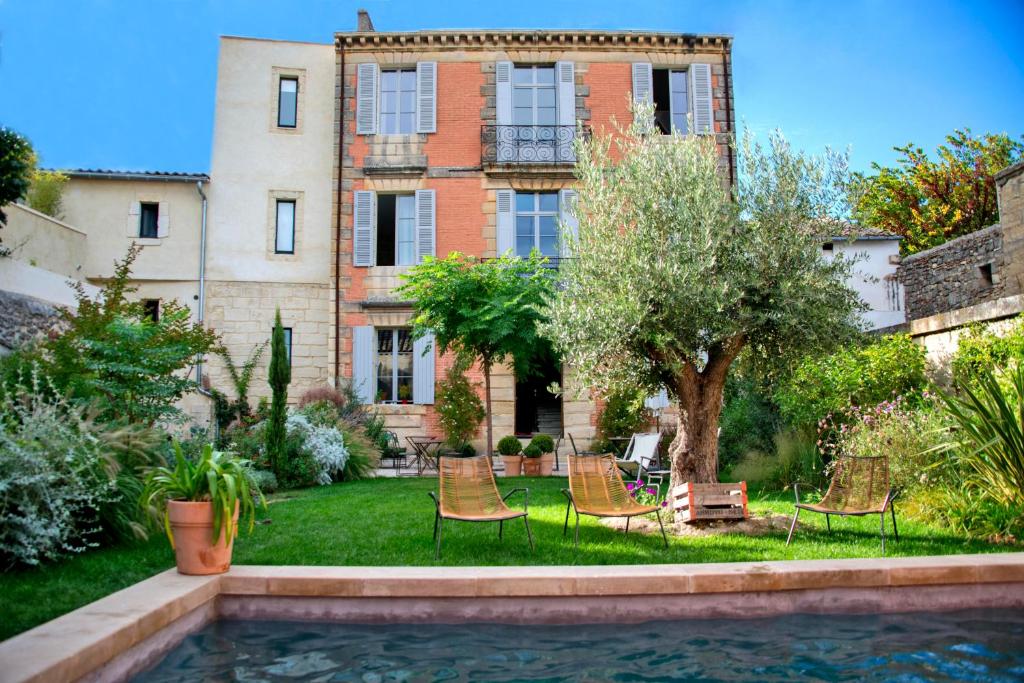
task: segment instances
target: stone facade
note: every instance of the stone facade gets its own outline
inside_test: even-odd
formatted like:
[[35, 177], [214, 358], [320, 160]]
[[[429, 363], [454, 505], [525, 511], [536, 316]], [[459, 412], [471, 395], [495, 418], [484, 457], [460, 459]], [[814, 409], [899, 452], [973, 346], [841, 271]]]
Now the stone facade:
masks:
[[1000, 222], [1003, 231], [1004, 265], [1002, 276], [1004, 293], [1008, 295], [1024, 294], [1024, 161], [1001, 171], [996, 177], [999, 206]]
[[899, 278], [905, 290], [906, 310], [908, 321], [997, 299], [1002, 296], [1004, 288], [1003, 228], [999, 225], [995, 225], [955, 239], [933, 248], [904, 258], [899, 269]]

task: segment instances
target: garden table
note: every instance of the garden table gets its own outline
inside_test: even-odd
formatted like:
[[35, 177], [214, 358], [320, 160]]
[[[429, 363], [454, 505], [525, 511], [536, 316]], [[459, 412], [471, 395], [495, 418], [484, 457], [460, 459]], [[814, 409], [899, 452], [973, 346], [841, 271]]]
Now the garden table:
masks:
[[416, 466], [416, 476], [422, 476], [425, 471], [429, 469], [437, 470], [437, 454], [444, 441], [437, 439], [408, 436], [407, 441], [412, 446], [414, 453], [414, 462]]

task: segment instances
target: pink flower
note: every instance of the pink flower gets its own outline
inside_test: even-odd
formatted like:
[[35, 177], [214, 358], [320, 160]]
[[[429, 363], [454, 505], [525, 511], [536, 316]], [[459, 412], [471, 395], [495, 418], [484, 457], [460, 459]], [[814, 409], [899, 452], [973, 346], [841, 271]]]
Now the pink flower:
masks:
[[634, 484], [632, 483], [627, 483], [626, 486], [627, 490], [632, 491], [634, 488]]

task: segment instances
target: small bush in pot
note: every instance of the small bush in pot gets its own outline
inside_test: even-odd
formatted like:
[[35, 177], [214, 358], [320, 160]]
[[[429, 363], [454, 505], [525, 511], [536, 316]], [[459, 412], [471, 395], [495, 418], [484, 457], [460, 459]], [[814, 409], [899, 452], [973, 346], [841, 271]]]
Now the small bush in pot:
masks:
[[524, 462], [523, 462], [524, 474], [528, 476], [538, 476], [541, 472], [541, 462], [543, 454], [540, 448], [531, 442], [523, 451]]
[[502, 457], [506, 476], [520, 476], [523, 464], [522, 449], [522, 445], [518, 438], [512, 435], [508, 435], [499, 440], [497, 447], [498, 452]]
[[541, 452], [540, 474], [543, 476], [550, 476], [553, 470], [555, 445], [554, 439], [549, 435], [540, 433], [535, 435], [530, 442], [530, 446], [536, 446]]
[[179, 444], [174, 443], [175, 467], [159, 467], [152, 469], [146, 479], [140, 503], [162, 522], [175, 553], [179, 573], [187, 574], [208, 574], [223, 573], [230, 568], [231, 554], [240, 513], [247, 518], [250, 533], [254, 525], [256, 499], [263, 503], [262, 495], [252, 483], [247, 461], [230, 453], [214, 450], [212, 444], [207, 444], [195, 462], [184, 456]]

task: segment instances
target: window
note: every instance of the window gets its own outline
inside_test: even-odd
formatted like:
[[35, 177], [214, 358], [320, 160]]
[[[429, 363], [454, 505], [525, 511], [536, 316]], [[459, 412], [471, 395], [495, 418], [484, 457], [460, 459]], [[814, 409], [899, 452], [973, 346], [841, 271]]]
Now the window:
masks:
[[140, 206], [139, 238], [158, 238], [159, 204], [155, 203], [143, 202]]
[[558, 217], [559, 213], [558, 194], [554, 192], [534, 193], [526, 193], [516, 192], [515, 197], [515, 255], [523, 257], [528, 256], [535, 247], [545, 256], [553, 258], [558, 256]]
[[291, 327], [283, 327], [284, 339], [287, 359], [290, 367], [292, 363], [292, 347], [293, 331]]
[[987, 263], [979, 266], [979, 273], [981, 277], [982, 286], [987, 288], [993, 286], [994, 282], [993, 271], [993, 263]]
[[553, 66], [515, 66], [513, 72], [513, 125], [522, 126], [557, 126], [557, 116], [555, 70]]
[[292, 200], [277, 200], [276, 207], [275, 248], [275, 253], [282, 254], [294, 254], [295, 222], [295, 214], [296, 202]]
[[377, 334], [376, 377], [376, 403], [395, 402], [411, 403], [413, 394], [413, 342], [411, 331], [407, 329], [378, 329]]
[[833, 252], [834, 250], [834, 243], [832, 242], [827, 242], [823, 244], [822, 249], [825, 252]]
[[278, 115], [277, 126], [284, 128], [295, 128], [297, 124], [298, 91], [299, 83], [297, 77], [280, 77], [279, 82], [278, 105]]
[[415, 195], [395, 195], [379, 194], [377, 200], [377, 242], [376, 265], [380, 266], [411, 265], [415, 264], [415, 222], [414, 218], [415, 202]]
[[144, 299], [142, 302], [145, 317], [149, 319], [153, 322], [159, 322], [160, 302], [158, 299]]
[[412, 69], [386, 70], [381, 72], [380, 133], [385, 135], [402, 134], [410, 134], [415, 132], [414, 120], [416, 109], [416, 71]]
[[684, 134], [688, 132], [687, 116], [689, 112], [688, 95], [688, 75], [686, 71], [662, 69], [656, 69], [652, 71], [653, 81], [653, 96], [655, 112], [655, 124], [663, 134], [669, 134], [673, 132]]

